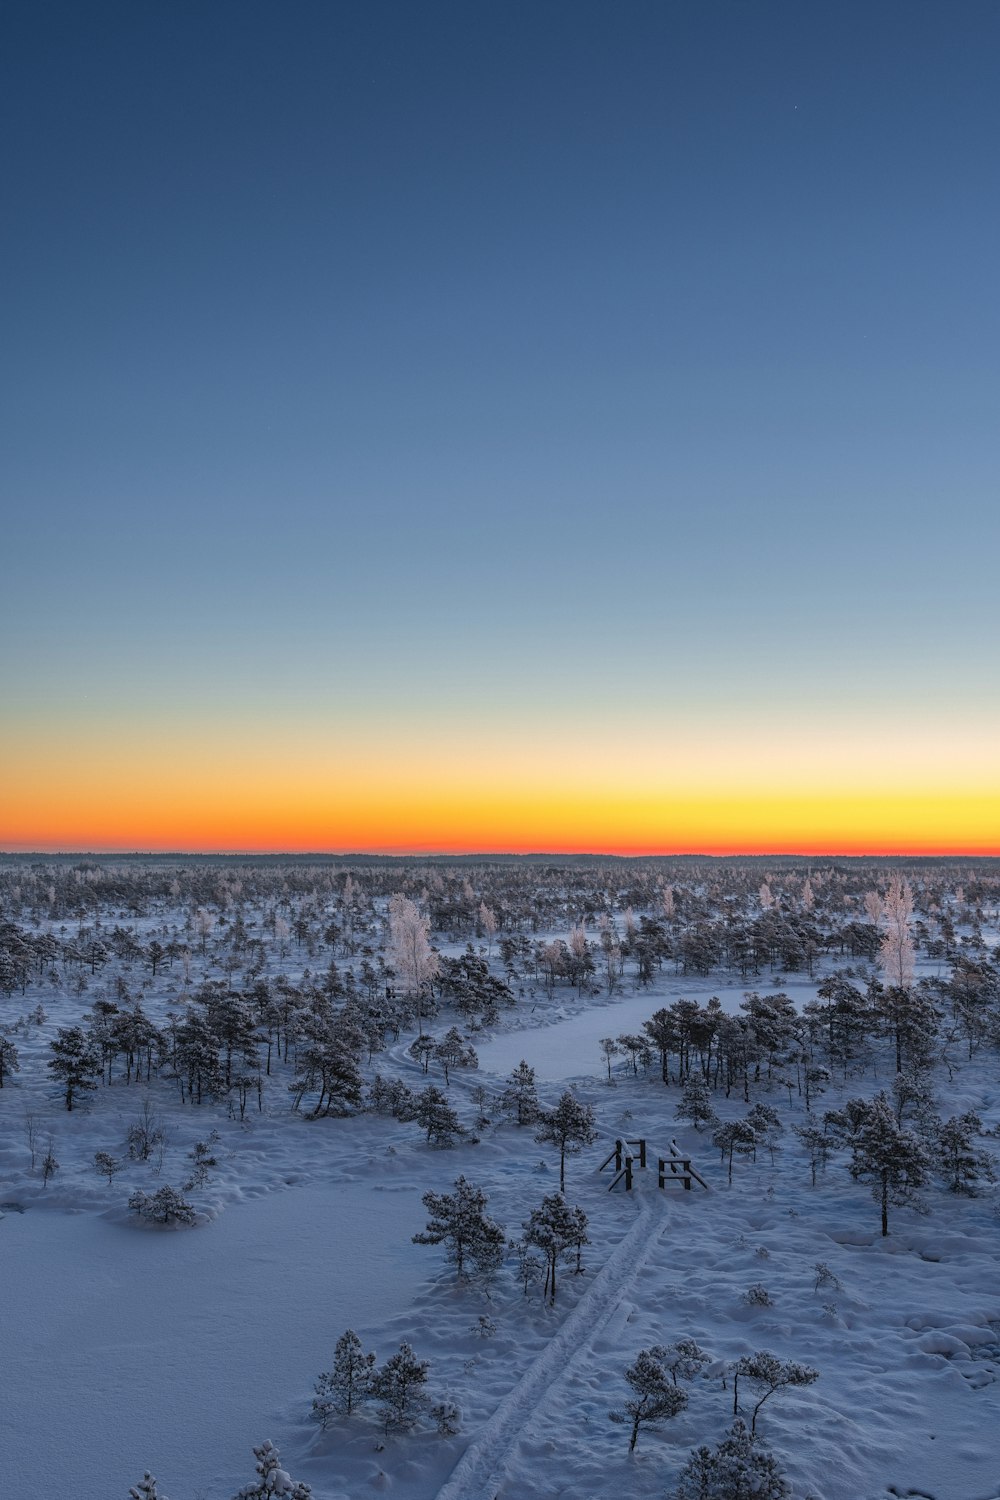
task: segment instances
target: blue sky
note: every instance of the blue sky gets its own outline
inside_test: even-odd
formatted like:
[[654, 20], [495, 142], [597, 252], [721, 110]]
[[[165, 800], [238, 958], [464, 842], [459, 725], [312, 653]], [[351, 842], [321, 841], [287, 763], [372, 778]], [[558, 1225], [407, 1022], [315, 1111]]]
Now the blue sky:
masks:
[[61, 725], [234, 713], [251, 733], [278, 708], [325, 734], [331, 704], [344, 733], [374, 718], [390, 733], [419, 718], [564, 719], [577, 733], [612, 700], [642, 738], [732, 707], [760, 721], [896, 715], [912, 726], [932, 699], [967, 738], [994, 734], [997, 521], [998, 7], [993, 4], [13, 4], [5, 6], [0, 87], [4, 139], [4, 482], [8, 554], [2, 684], [22, 752]]

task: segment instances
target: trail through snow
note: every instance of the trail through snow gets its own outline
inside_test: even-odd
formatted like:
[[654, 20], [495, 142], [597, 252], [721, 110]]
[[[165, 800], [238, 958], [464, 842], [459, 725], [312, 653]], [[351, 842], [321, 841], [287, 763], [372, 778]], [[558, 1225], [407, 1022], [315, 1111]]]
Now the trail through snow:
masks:
[[536, 1415], [549, 1393], [586, 1354], [592, 1343], [611, 1320], [667, 1225], [667, 1208], [660, 1197], [651, 1197], [641, 1206], [635, 1223], [611, 1255], [586, 1294], [466, 1450], [438, 1494], [437, 1500], [495, 1500], [507, 1459], [523, 1433], [525, 1423]]

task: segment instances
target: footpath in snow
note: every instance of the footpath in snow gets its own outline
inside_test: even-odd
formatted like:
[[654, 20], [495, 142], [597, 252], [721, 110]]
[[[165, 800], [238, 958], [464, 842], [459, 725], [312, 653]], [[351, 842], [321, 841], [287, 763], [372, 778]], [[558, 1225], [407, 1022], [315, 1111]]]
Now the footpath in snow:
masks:
[[642, 1203], [633, 1226], [613, 1252], [589, 1290], [511, 1392], [503, 1400], [468, 1448], [438, 1495], [438, 1500], [495, 1500], [502, 1479], [505, 1461], [520, 1437], [527, 1420], [536, 1415], [550, 1390], [583, 1355], [615, 1314], [664, 1229], [667, 1210], [661, 1199], [649, 1198]]

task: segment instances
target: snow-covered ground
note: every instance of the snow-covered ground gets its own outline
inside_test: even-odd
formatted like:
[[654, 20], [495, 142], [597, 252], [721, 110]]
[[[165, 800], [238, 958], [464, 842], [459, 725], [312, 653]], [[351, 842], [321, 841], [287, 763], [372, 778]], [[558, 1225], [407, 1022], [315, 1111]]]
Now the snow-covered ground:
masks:
[[[233, 1120], [220, 1105], [181, 1106], [171, 1083], [104, 1087], [69, 1116], [43, 1072], [54, 1027], [76, 1023], [95, 996], [59, 991], [7, 1001], [8, 1015], [44, 999], [49, 1019], [16, 1032], [23, 1068], [0, 1092], [0, 1199], [23, 1207], [0, 1218], [0, 1378], [4, 1449], [2, 1492], [38, 1500], [122, 1500], [148, 1467], [170, 1500], [228, 1500], [252, 1475], [251, 1445], [273, 1437], [289, 1469], [325, 1500], [385, 1492], [410, 1500], [665, 1500], [691, 1448], [721, 1438], [732, 1419], [732, 1380], [723, 1388], [722, 1364], [762, 1348], [816, 1366], [816, 1384], [776, 1395], [761, 1411], [759, 1431], [783, 1463], [796, 1500], [999, 1500], [1000, 1296], [995, 1195], [960, 1199], [932, 1185], [917, 1208], [893, 1208], [889, 1239], [881, 1238], [877, 1206], [836, 1157], [812, 1188], [808, 1163], [790, 1128], [807, 1120], [800, 1097], [762, 1093], [786, 1125], [775, 1160], [737, 1161], [731, 1187], [708, 1138], [676, 1119], [679, 1089], [617, 1060], [608, 1086], [599, 1038], [640, 1031], [642, 1021], [681, 995], [736, 1011], [746, 986], [662, 974], [648, 992], [579, 998], [563, 985], [550, 998], [540, 986], [490, 1034], [476, 1035], [480, 1070], [453, 1074], [449, 1095], [467, 1125], [474, 1124], [476, 1088], [494, 1094], [522, 1057], [536, 1070], [544, 1101], [553, 1104], [567, 1080], [596, 1110], [600, 1140], [567, 1162], [567, 1196], [590, 1216], [584, 1275], [563, 1272], [556, 1307], [521, 1289], [513, 1256], [490, 1287], [458, 1284], [440, 1249], [410, 1243], [427, 1218], [420, 1194], [448, 1189], [460, 1173], [484, 1189], [509, 1237], [558, 1181], [558, 1158], [531, 1131], [494, 1118], [449, 1150], [429, 1149], [417, 1127], [380, 1115], [309, 1121], [289, 1111], [285, 1075], [270, 1081], [264, 1111]], [[426, 1422], [412, 1435], [385, 1435], [369, 1412], [320, 1429], [309, 1415], [314, 1382], [348, 1325], [384, 1360], [405, 1339], [430, 1365], [430, 1389], [462, 1406], [461, 1431], [443, 1438]], [[607, 1414], [630, 1394], [622, 1374], [640, 1349], [690, 1335], [712, 1356], [714, 1374], [691, 1384], [689, 1408], [658, 1430], [643, 1430], [635, 1455]], [[191, 1197], [203, 1221], [196, 1229], [144, 1230], [124, 1210], [130, 1191], [183, 1181], [192, 1144], [215, 1129], [218, 1165]], [[645, 1137], [652, 1157], [676, 1137], [710, 1187], [659, 1192], [649, 1171], [628, 1197], [596, 1171], [617, 1135]], [[988, 1128], [1000, 1125], [995, 1058], [984, 1049], [971, 1063], [959, 1051], [955, 1073], [935, 1072], [941, 1114], [976, 1108]], [[95, 1150], [115, 1150], [146, 1099], [169, 1134], [163, 1165], [130, 1163], [110, 1186], [92, 1168]], [[43, 1145], [51, 1130], [60, 1168], [46, 1187], [28, 1168], [24, 1110], [34, 1112]], [[403, 1036], [365, 1070], [427, 1083]], [[820, 1109], [889, 1082], [887, 1056], [879, 1073], [829, 1087]], [[170, 971], [144, 1000], [158, 1020], [177, 999]], [[752, 987], [810, 999], [815, 983], [781, 976]], [[747, 1106], [738, 1094], [713, 1100], [723, 1118], [741, 1118]], [[752, 1285], [767, 1289], [766, 1306], [744, 1300]], [[836, 1279], [816, 1286], [819, 1263]]]
[[[67, 1494], [86, 1500], [126, 1494], [146, 1466], [169, 1482], [168, 1495], [225, 1495], [247, 1465], [251, 1445], [270, 1433], [278, 1442], [289, 1393], [301, 1386], [303, 1369], [324, 1368], [336, 1337], [348, 1324], [373, 1325], [408, 1306], [425, 1272], [402, 1227], [419, 1218], [419, 1196], [415, 1189], [313, 1184], [244, 1200], [196, 1232], [146, 1230], [99, 1215], [38, 1211], [6, 1214], [0, 1229], [3, 1278], [2, 1323], [6, 1494], [42, 1499]], [[268, 1433], [259, 1430], [267, 1413]]]

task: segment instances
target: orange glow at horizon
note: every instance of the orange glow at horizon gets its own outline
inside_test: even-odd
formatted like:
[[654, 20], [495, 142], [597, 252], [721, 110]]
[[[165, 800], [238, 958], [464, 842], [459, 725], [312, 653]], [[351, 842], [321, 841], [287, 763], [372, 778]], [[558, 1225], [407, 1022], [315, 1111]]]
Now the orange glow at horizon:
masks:
[[0, 846], [8, 850], [181, 851], [381, 853], [580, 852], [634, 854], [681, 853], [1000, 854], [1000, 795], [993, 791], [942, 793], [781, 792], [765, 789], [712, 796], [704, 792], [665, 794], [659, 787], [615, 793], [605, 788], [521, 788], [494, 791], [388, 782], [342, 782], [324, 788], [308, 783], [276, 790], [208, 776], [196, 787], [160, 782], [155, 788], [122, 777], [113, 793], [93, 785], [49, 793], [44, 806], [24, 801], [1, 817]]
[[300, 721], [294, 727], [200, 726], [198, 734], [147, 724], [115, 733], [78, 726], [71, 747], [52, 733], [8, 740], [0, 767], [0, 849], [29, 850], [389, 853], [564, 852], [624, 853], [1000, 854], [1000, 788], [987, 734], [935, 739], [841, 728], [841, 737], [742, 724], [738, 733], [636, 734], [627, 731], [497, 732], [412, 724], [394, 734], [336, 735]]

